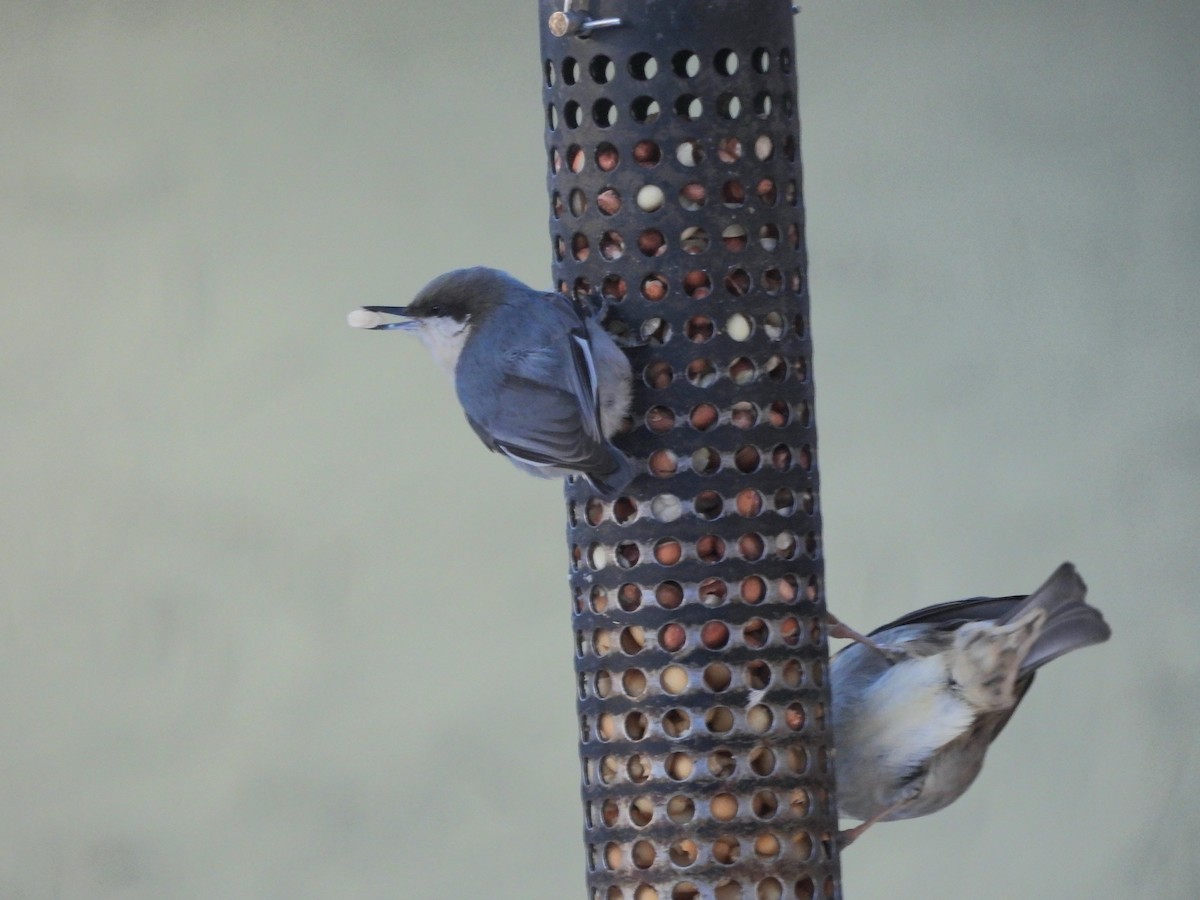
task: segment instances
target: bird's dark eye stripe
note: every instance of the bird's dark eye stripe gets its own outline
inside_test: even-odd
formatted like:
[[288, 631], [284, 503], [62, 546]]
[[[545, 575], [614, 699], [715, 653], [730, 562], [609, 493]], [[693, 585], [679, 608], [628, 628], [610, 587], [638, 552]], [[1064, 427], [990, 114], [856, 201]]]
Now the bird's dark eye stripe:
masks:
[[429, 308], [429, 316], [439, 316], [442, 314], [442, 310], [440, 306], [435, 305]]

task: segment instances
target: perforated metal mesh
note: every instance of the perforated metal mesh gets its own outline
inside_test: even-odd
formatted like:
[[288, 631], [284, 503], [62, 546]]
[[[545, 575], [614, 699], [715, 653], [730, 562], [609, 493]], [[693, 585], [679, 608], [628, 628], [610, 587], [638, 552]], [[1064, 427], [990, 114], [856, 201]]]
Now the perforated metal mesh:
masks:
[[554, 274], [561, 291], [602, 293], [612, 301], [612, 316], [639, 345], [629, 350], [636, 374], [632, 423], [616, 440], [640, 472], [621, 499], [601, 501], [582, 480], [567, 487], [589, 897], [669, 900], [840, 896], [830, 743], [819, 502], [791, 9], [788, 3], [694, 2], [591, 3], [590, 17], [622, 17], [621, 27], [555, 38], [546, 23], [559, 4], [540, 4]]

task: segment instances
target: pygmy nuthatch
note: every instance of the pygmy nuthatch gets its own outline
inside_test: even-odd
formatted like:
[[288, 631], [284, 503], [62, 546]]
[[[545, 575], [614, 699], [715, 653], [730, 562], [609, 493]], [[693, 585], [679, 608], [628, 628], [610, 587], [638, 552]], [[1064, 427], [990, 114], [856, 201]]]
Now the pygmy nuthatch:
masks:
[[1044, 585], [1026, 597], [976, 598], [933, 606], [913, 612], [873, 631], [870, 636], [889, 653], [881, 655], [858, 643], [844, 648], [831, 662], [832, 719], [837, 757], [838, 806], [840, 814], [865, 821], [839, 835], [844, 847], [876, 822], [916, 817], [938, 811], [962, 795], [980, 772], [988, 747], [1004, 727], [1032, 683], [1036, 669], [1061, 655], [1108, 639], [1111, 633], [1100, 612], [1085, 602], [1086, 587], [1073, 565], [1064, 562]]
[[[457, 395], [472, 428], [489, 448], [508, 457], [517, 467], [542, 478], [581, 474], [605, 497], [613, 497], [634, 477], [630, 460], [610, 442], [630, 407], [632, 374], [629, 360], [599, 323], [600, 313], [558, 293], [537, 291], [498, 270], [479, 267], [450, 271], [427, 284], [407, 307], [368, 306], [349, 314], [351, 326], [376, 330], [414, 331], [455, 382]], [[407, 321], [387, 322], [381, 314], [404, 316]]]

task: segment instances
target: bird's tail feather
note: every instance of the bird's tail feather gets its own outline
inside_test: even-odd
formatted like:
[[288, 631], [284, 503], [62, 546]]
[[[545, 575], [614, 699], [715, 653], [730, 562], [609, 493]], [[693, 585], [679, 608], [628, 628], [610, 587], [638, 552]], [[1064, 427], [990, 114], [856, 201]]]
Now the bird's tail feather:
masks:
[[615, 447], [609, 445], [614, 467], [611, 471], [601, 473], [591, 472], [587, 473], [587, 477], [597, 492], [606, 499], [613, 499], [626, 487], [636, 474], [632, 463], [625, 454]]
[[1027, 614], [1034, 609], [1042, 609], [1047, 614], [1042, 630], [1022, 664], [1020, 674], [1024, 675], [1068, 652], [1107, 640], [1112, 635], [1099, 610], [1086, 603], [1086, 585], [1072, 564], [1064, 562], [1045, 583], [999, 620], [997, 624], [1007, 624]]

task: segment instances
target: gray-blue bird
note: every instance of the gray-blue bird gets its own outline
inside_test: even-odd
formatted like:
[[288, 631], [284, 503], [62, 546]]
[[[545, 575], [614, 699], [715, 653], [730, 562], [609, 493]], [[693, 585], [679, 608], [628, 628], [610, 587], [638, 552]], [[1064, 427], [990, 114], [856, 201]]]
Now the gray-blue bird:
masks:
[[839, 813], [864, 822], [838, 835], [844, 847], [876, 822], [922, 816], [942, 809], [964, 793], [981, 770], [988, 747], [1000, 733], [1033, 682], [1036, 669], [1065, 653], [1107, 640], [1111, 633], [1100, 612], [1085, 602], [1086, 587], [1073, 565], [1064, 562], [1044, 585], [1028, 596], [970, 599], [933, 606], [912, 612], [871, 632], [871, 638], [888, 652], [882, 655], [856, 643], [845, 648], [833, 659], [830, 669]]
[[[477, 267], [444, 273], [425, 286], [408, 306], [368, 306], [349, 314], [350, 325], [375, 330], [397, 329], [414, 332], [455, 382], [457, 395], [470, 425], [489, 449], [502, 454], [523, 470], [543, 478], [580, 474], [604, 497], [615, 497], [635, 474], [629, 459], [609, 441], [629, 410], [632, 376], [629, 360], [598, 321], [602, 313], [559, 294], [532, 289], [507, 274], [491, 268]], [[404, 316], [407, 321], [387, 322], [381, 314]]]

